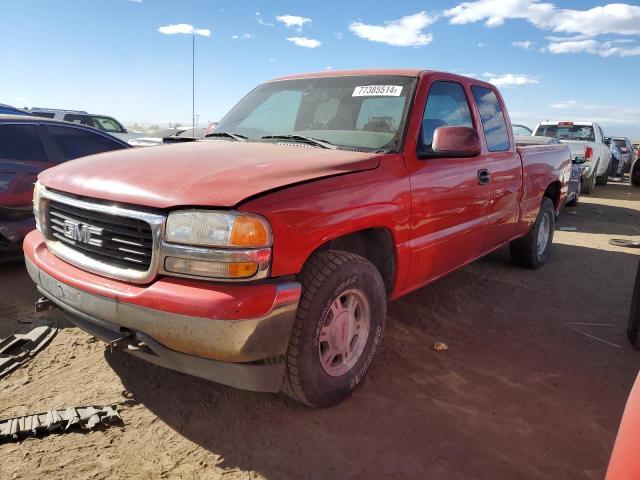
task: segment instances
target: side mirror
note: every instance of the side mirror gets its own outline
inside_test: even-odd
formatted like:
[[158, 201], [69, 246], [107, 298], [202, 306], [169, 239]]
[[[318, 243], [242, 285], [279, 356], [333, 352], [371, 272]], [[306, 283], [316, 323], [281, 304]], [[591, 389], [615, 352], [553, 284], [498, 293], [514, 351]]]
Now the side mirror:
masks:
[[473, 157], [481, 154], [481, 142], [478, 134], [473, 128], [458, 126], [436, 127], [433, 137], [431, 152], [425, 154], [424, 157]]
[[611, 138], [607, 137], [604, 138], [604, 142], [606, 145], [610, 145], [611, 141]]

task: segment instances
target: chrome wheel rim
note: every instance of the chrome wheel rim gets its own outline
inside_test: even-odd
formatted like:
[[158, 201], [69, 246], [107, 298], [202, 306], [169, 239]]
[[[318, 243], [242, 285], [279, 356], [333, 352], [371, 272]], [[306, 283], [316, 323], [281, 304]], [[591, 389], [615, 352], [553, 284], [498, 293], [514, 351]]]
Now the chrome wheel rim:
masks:
[[371, 319], [369, 302], [363, 292], [357, 289], [349, 289], [337, 296], [332, 303], [321, 325], [318, 346], [319, 359], [324, 372], [331, 376], [339, 376], [343, 375], [353, 368], [362, 355], [366, 345], [370, 328]]
[[542, 256], [546, 250], [549, 239], [551, 222], [547, 213], [542, 218], [539, 229], [538, 233], [537, 244], [537, 250], [538, 258]]

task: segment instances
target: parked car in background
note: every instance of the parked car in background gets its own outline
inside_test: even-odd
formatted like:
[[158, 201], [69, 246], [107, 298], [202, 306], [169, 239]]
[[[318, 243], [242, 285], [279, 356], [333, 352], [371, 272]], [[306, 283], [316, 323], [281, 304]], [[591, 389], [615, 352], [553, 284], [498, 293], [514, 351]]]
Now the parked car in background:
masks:
[[532, 135], [532, 130], [528, 127], [524, 125], [518, 124], [514, 124], [512, 125], [513, 133], [516, 136], [523, 136]]
[[620, 150], [622, 158], [623, 166], [621, 173], [628, 173], [630, 170], [631, 164], [635, 158], [635, 154], [630, 139], [623, 137], [612, 137], [612, 139], [616, 144]]
[[630, 169], [630, 184], [636, 187], [640, 187], [640, 156], [637, 156], [632, 165]]
[[99, 130], [89, 127], [27, 115], [0, 115], [0, 252], [20, 252], [24, 235], [35, 228], [32, 206], [33, 185], [41, 171], [63, 162], [88, 155], [127, 148], [128, 144]]
[[31, 114], [22, 110], [6, 104], [1, 104], [0, 102], [0, 114], [24, 115], [31, 115]]
[[25, 110], [29, 113], [41, 117], [65, 121], [96, 128], [113, 136], [128, 142], [129, 140], [140, 136], [139, 134], [130, 132], [119, 122], [115, 118], [106, 115], [90, 114], [85, 111], [68, 110], [44, 108], [33, 107]]
[[[489, 83], [445, 72], [406, 70], [333, 71], [280, 78], [254, 88], [217, 124], [212, 141], [198, 141], [161, 148], [113, 152], [42, 171], [35, 189], [34, 210], [39, 226], [24, 241], [27, 270], [43, 295], [67, 311], [76, 325], [150, 362], [229, 385], [255, 391], [282, 392], [307, 405], [325, 407], [343, 400], [363, 379], [384, 336], [387, 301], [405, 295], [508, 243], [514, 264], [531, 269], [540, 268], [551, 256], [555, 217], [565, 201], [572, 155], [567, 145], [516, 146], [507, 111], [498, 89]], [[75, 231], [57, 229], [60, 217], [80, 226]]]
[[618, 178], [622, 175], [622, 171], [624, 167], [623, 155], [617, 143], [612, 140], [612, 139], [608, 137], [604, 139], [606, 144], [609, 148], [611, 153], [611, 163], [609, 171], [609, 177], [613, 179], [614, 178]]
[[611, 154], [609, 147], [605, 144], [605, 136], [600, 126], [594, 122], [581, 122], [564, 121], [560, 122], [540, 122], [534, 131], [533, 135], [540, 136], [554, 137], [570, 147], [574, 162], [582, 166], [582, 193], [591, 194], [594, 190], [596, 185], [606, 185], [609, 177]]

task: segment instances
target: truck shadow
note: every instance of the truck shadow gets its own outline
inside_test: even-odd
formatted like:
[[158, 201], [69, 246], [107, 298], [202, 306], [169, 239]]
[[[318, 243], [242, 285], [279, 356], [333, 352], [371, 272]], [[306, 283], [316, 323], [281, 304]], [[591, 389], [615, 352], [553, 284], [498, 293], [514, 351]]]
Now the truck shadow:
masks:
[[[217, 467], [255, 472], [267, 478], [488, 478], [582, 478], [586, 470], [602, 478], [629, 389], [637, 372], [639, 356], [626, 342], [625, 330], [638, 255], [554, 244], [553, 258], [539, 271], [520, 270], [511, 266], [505, 248], [389, 305], [388, 330], [383, 347], [365, 382], [349, 399], [332, 409], [314, 410], [296, 404], [279, 395], [244, 392], [157, 367], [122, 352], [105, 353], [105, 357], [131, 395], [181, 436], [208, 451]], [[436, 341], [444, 341], [450, 349], [437, 353], [429, 348]], [[612, 327], [578, 327], [567, 323], [607, 323]], [[609, 343], [581, 335], [580, 329]], [[191, 449], [187, 441], [177, 448]]]

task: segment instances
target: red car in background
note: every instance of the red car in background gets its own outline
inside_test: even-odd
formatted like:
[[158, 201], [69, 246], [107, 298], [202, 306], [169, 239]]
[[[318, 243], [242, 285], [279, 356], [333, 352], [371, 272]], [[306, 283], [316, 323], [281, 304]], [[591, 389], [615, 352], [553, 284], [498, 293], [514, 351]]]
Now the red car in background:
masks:
[[27, 115], [0, 114], [0, 255], [21, 252], [22, 241], [26, 234], [35, 228], [32, 206], [33, 186], [40, 172], [57, 164], [83, 156], [131, 147], [126, 143], [91, 127]]

